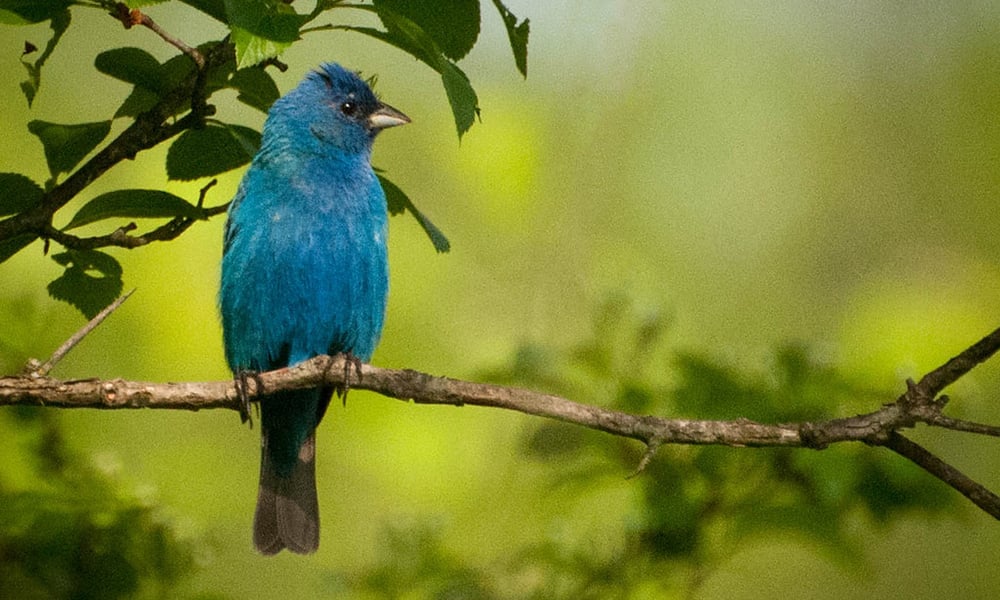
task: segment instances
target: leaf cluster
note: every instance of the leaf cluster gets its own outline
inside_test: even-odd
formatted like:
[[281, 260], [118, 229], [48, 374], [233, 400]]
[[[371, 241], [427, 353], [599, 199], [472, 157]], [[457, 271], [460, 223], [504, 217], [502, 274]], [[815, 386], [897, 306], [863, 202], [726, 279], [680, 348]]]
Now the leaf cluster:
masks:
[[111, 472], [68, 452], [64, 445], [57, 416], [50, 411], [20, 409], [5, 415], [17, 420], [17, 430], [22, 441], [19, 453], [31, 475], [29, 480], [35, 482], [31, 488], [19, 490], [0, 478], [0, 587], [0, 598], [82, 598], [107, 600], [163, 595], [196, 569], [201, 548], [198, 542], [181, 534], [160, 505], [125, 488]]
[[[53, 297], [71, 303], [89, 317], [114, 300], [122, 288], [122, 269], [115, 257], [97, 248], [112, 246], [130, 248], [174, 238], [195, 222], [222, 213], [226, 206], [203, 207], [204, 194], [195, 202], [161, 190], [121, 189], [90, 198], [61, 227], [54, 224], [56, 213], [115, 164], [161, 143], [170, 142], [165, 168], [168, 180], [188, 181], [209, 178], [247, 164], [255, 154], [262, 138], [258, 130], [229, 122], [208, 102], [218, 90], [234, 90], [238, 101], [265, 113], [280, 94], [270, 71], [287, 68], [278, 60], [281, 53], [306, 35], [339, 30], [361, 33], [400, 49], [439, 72], [460, 138], [471, 127], [480, 111], [476, 92], [456, 62], [468, 54], [480, 37], [480, 0], [407, 0], [376, 0], [371, 4], [355, 4], [337, 0], [319, 0], [309, 12], [298, 13], [293, 3], [280, 0], [178, 0], [205, 18], [224, 23], [229, 33], [224, 39], [191, 48], [172, 33], [164, 32], [140, 9], [156, 0], [132, 0], [124, 3], [107, 0], [0, 0], [0, 26], [48, 23], [53, 33], [42, 51], [28, 43], [21, 61], [28, 74], [20, 86], [30, 107], [42, 88], [43, 68], [72, 22], [73, 10], [100, 8], [127, 28], [146, 26], [180, 51], [164, 63], [139, 47], [110, 48], [96, 55], [94, 70], [131, 86], [129, 92], [109, 120], [86, 123], [59, 123], [34, 118], [26, 126], [43, 147], [50, 178], [41, 184], [20, 173], [0, 173], [0, 223], [0, 263], [37, 241], [60, 243], [67, 251], [52, 256], [66, 271], [48, 287]], [[391, 214], [412, 213], [440, 253], [449, 250], [449, 240], [414, 204], [403, 191], [381, 174]], [[520, 21], [498, 0], [492, 2], [508, 32], [517, 70], [527, 74], [528, 20]], [[143, 235], [134, 235], [135, 223], [115, 228], [116, 220], [167, 219], [167, 223]], [[68, 231], [85, 226], [112, 228], [105, 236], [81, 237]], [[353, 23], [351, 17], [375, 14], [383, 29]], [[122, 121], [126, 129], [111, 141], [107, 139]]]

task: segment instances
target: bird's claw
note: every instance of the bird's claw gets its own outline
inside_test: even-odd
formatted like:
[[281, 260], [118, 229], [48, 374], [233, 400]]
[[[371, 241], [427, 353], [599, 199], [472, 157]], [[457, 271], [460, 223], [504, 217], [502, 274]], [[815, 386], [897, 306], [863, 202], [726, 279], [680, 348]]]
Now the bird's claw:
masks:
[[260, 372], [255, 370], [241, 369], [235, 373], [234, 382], [238, 397], [240, 418], [242, 423], [249, 423], [252, 428], [252, 419], [250, 409], [251, 403], [249, 386], [249, 382], [252, 378], [255, 384], [254, 391], [258, 394], [263, 391], [263, 382]]
[[342, 398], [342, 403], [346, 406], [347, 395], [351, 385], [351, 374], [352, 366], [359, 382], [362, 380], [362, 360], [351, 352], [341, 353], [344, 358], [343, 384], [337, 388], [337, 395]]

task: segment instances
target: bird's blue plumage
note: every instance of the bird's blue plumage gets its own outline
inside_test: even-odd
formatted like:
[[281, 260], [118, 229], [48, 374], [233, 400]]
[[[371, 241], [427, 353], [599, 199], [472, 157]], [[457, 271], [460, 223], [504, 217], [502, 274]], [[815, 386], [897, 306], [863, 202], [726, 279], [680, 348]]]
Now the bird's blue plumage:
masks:
[[[262, 371], [295, 364], [321, 354], [349, 353], [366, 362], [373, 353], [381, 333], [388, 289], [387, 216], [384, 193], [370, 165], [371, 144], [380, 129], [409, 122], [403, 114], [380, 102], [361, 78], [336, 64], [324, 64], [273, 105], [265, 122], [261, 145], [231, 204], [225, 231], [220, 296], [226, 358], [233, 371]], [[318, 543], [314, 474], [314, 431], [329, 401], [330, 390], [317, 389], [264, 396], [261, 400], [262, 455], [261, 488], [255, 520], [255, 544], [261, 552], [274, 553], [285, 547], [297, 552], [311, 552]]]

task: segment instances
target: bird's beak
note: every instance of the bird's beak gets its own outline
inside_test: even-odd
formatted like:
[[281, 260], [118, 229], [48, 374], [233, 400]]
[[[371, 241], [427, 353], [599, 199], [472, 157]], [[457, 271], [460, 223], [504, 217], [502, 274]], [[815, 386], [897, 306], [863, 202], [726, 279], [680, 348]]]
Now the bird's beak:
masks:
[[406, 124], [411, 122], [410, 118], [398, 110], [382, 102], [377, 109], [369, 115], [368, 122], [370, 128], [375, 131]]

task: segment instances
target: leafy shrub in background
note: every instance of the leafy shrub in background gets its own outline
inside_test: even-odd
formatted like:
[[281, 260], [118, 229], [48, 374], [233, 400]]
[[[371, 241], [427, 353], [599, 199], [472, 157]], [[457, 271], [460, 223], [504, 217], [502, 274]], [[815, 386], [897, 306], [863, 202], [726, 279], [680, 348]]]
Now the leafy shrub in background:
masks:
[[[58, 414], [50, 410], [21, 408], [5, 412], [3, 417], [12, 418], [20, 439], [17, 456], [31, 487], [15, 485], [0, 474], [0, 597], [23, 600], [60, 598], [103, 599], [162, 597], [195, 568], [206, 550], [201, 543], [182, 534], [164, 506], [131, 490], [115, 477], [113, 469], [69, 452], [63, 443]], [[9, 475], [12, 466], [9, 460], [4, 471]]]
[[[665, 446], [630, 482], [630, 507], [607, 511], [607, 518], [621, 534], [618, 540], [571, 541], [554, 535], [514, 552], [506, 562], [484, 569], [443, 546], [444, 527], [420, 523], [388, 530], [378, 564], [345, 581], [353, 582], [352, 592], [379, 598], [399, 598], [399, 585], [421, 597], [493, 599], [628, 599], [683, 591], [690, 594], [729, 557], [757, 542], [781, 536], [803, 540], [840, 564], [851, 565], [864, 560], [860, 535], [874, 524], [884, 526], [910, 514], [938, 515], [958, 508], [959, 496], [915, 466], [880, 449], [858, 445], [815, 452], [798, 448], [733, 449], [715, 446]], [[628, 298], [614, 294], [595, 310], [591, 337], [565, 349], [530, 343], [521, 347], [505, 367], [484, 372], [482, 379], [537, 389], [636, 414], [665, 414], [728, 419], [742, 417], [773, 422], [827, 419], [892, 395], [862, 386], [798, 345], [778, 349], [766, 373], [748, 373], [704, 356], [669, 349], [664, 339], [669, 323], [657, 314], [639, 315]], [[526, 431], [522, 451], [526, 457], [550, 464], [548, 489], [565, 499], [565, 506], [592, 501], [612, 480], [616, 486], [639, 466], [644, 449], [633, 441], [558, 422], [545, 422]], [[465, 582], [465, 594], [448, 595], [448, 582]]]

